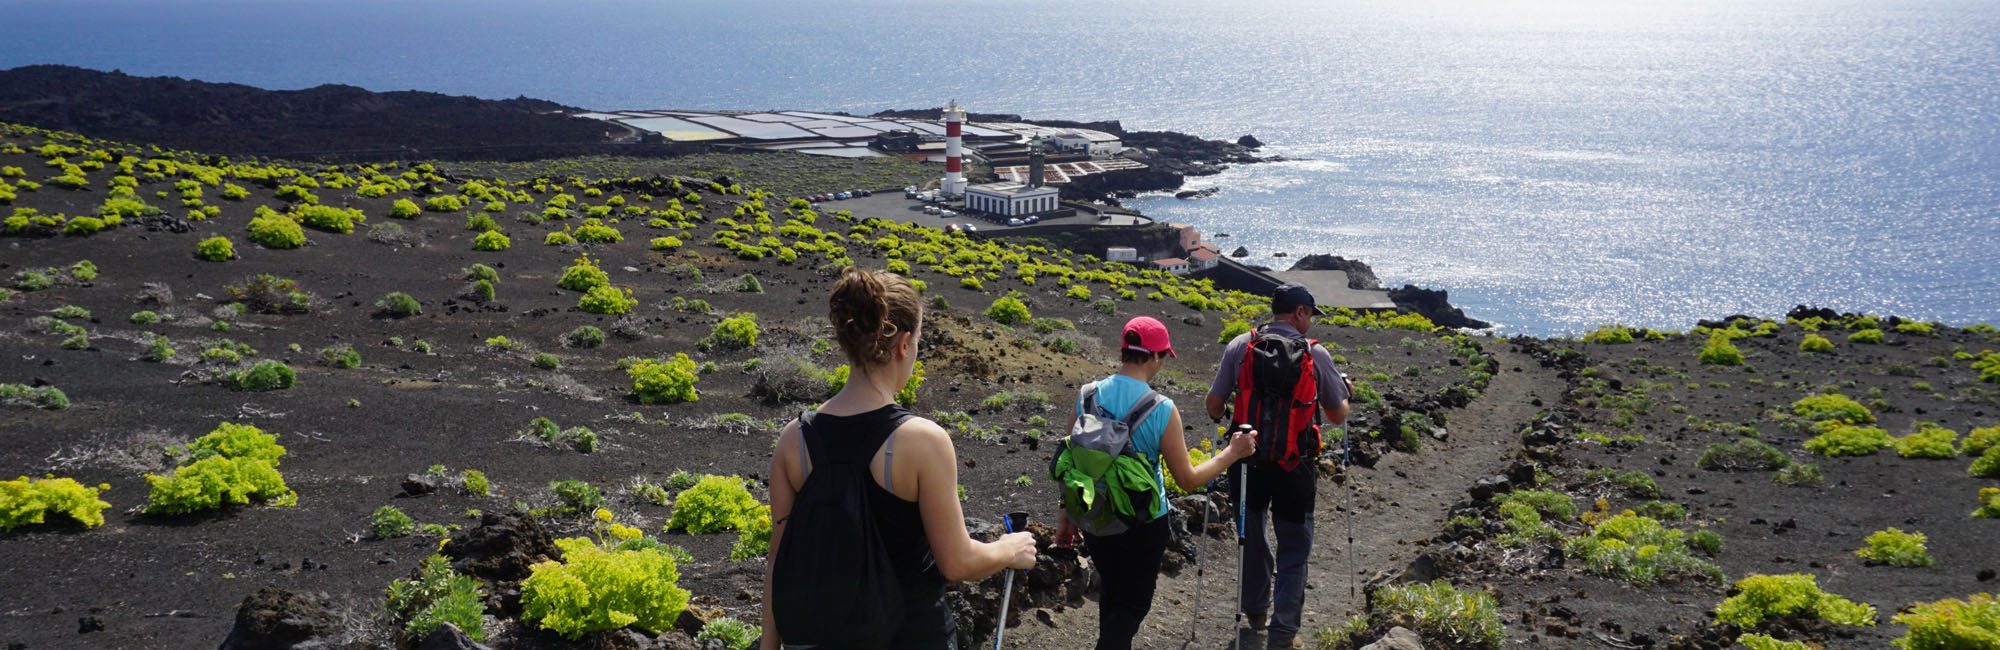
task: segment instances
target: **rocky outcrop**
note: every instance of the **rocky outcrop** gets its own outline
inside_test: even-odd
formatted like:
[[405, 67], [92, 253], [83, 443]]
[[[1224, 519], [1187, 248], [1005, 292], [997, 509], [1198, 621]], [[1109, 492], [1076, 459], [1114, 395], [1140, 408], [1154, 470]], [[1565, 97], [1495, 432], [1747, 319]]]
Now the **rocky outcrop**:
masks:
[[1359, 290], [1378, 290], [1382, 289], [1379, 279], [1367, 264], [1359, 260], [1350, 260], [1340, 256], [1323, 254], [1312, 254], [1301, 258], [1288, 270], [1295, 271], [1342, 271], [1348, 274], [1348, 288]]
[[[1027, 529], [1035, 535], [1038, 547], [1038, 561], [1033, 569], [1017, 572], [1013, 581], [1013, 594], [1009, 600], [1007, 623], [1010, 628], [1018, 625], [1038, 609], [1060, 610], [1084, 604], [1086, 593], [1096, 579], [1095, 571], [1077, 549], [1053, 547], [1056, 529], [1037, 522], [1031, 522]], [[998, 625], [999, 608], [1005, 577], [1005, 572], [976, 583], [958, 583], [947, 589], [947, 603], [956, 618], [961, 648], [981, 647], [980, 641], [991, 638]], [[974, 539], [989, 542], [997, 538], [1004, 532], [993, 522], [967, 518], [968, 531]]]
[[1237, 139], [1236, 144], [1241, 147], [1248, 149], [1257, 149], [1262, 147], [1264, 143], [1253, 135], [1246, 134]]
[[1230, 253], [1230, 256], [1234, 258], [1240, 258], [1247, 257], [1249, 254], [1247, 247], [1240, 246]]
[[1150, 168], [1118, 170], [1078, 177], [1059, 187], [1061, 198], [1068, 200], [1079, 200], [1086, 201], [1116, 196], [1133, 196], [1139, 193], [1177, 190], [1186, 182], [1183, 175], [1166, 170]]
[[549, 533], [530, 517], [520, 513], [502, 514], [488, 513], [483, 515], [479, 526], [454, 533], [442, 552], [451, 561], [453, 569], [484, 581], [488, 586], [488, 605], [502, 616], [517, 615], [520, 610], [519, 583], [529, 575], [534, 564], [542, 561], [561, 558], [561, 553]]
[[58, 65], [31, 65], [0, 71], [0, 120], [101, 137], [162, 145], [219, 154], [257, 154], [302, 157], [313, 152], [381, 150], [412, 158], [412, 150], [501, 145], [562, 145], [610, 142], [605, 122], [559, 114], [569, 107], [536, 99], [490, 100], [417, 91], [375, 92], [353, 86], [325, 85], [300, 90], [274, 91], [237, 84], [215, 83], [171, 77], [143, 77]]
[[244, 599], [238, 608], [234, 626], [218, 650], [282, 650], [296, 648], [330, 648], [336, 645], [328, 638], [338, 630], [338, 620], [331, 612], [325, 596], [300, 594], [266, 585]]
[[1480, 329], [1491, 328], [1491, 324], [1465, 315], [1463, 311], [1448, 302], [1448, 292], [1444, 290], [1426, 289], [1412, 285], [1404, 285], [1403, 287], [1389, 290], [1389, 297], [1401, 309], [1421, 314], [1438, 325], [1455, 328]]
[[1184, 190], [1175, 193], [1175, 198], [1187, 200], [1205, 198], [1212, 196], [1219, 192], [1221, 188], [1217, 187], [1212, 187], [1196, 190]]

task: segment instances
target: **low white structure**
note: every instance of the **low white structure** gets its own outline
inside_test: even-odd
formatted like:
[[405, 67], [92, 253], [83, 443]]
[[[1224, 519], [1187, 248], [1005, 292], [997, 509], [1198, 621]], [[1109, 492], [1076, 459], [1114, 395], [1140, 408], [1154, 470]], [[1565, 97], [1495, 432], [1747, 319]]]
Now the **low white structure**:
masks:
[[1109, 247], [1106, 251], [1105, 260], [1115, 262], [1137, 262], [1139, 258], [1136, 249], [1131, 247]]
[[1207, 245], [1203, 245], [1190, 253], [1188, 259], [1189, 264], [1193, 269], [1202, 270], [1215, 268], [1219, 263], [1221, 256], [1217, 251]]
[[1055, 210], [1059, 208], [1059, 190], [1049, 186], [1036, 187], [1015, 183], [1002, 182], [970, 186], [965, 191], [965, 209], [1003, 216], [1019, 216]]
[[1114, 136], [1091, 130], [1090, 132], [1065, 132], [1052, 135], [1048, 140], [1053, 148], [1059, 151], [1083, 153], [1087, 153], [1095, 158], [1100, 158], [1114, 156], [1122, 152], [1122, 142]]
[[1185, 259], [1177, 258], [1166, 258], [1151, 261], [1153, 265], [1161, 270], [1176, 274], [1184, 274], [1189, 272], [1189, 264]]

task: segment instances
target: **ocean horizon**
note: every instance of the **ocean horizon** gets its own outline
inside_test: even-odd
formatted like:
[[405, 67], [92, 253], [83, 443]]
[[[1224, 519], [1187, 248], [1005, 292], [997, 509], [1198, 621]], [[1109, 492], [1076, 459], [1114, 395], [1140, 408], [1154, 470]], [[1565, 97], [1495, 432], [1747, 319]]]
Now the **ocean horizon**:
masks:
[[515, 1], [150, 3], [133, 0], [10, 2], [11, 37], [0, 44], [0, 67], [50, 63], [288, 89], [332, 83], [499, 98], [529, 96], [595, 110], [655, 108], [871, 111], [938, 106], [954, 98], [970, 110], [1078, 120], [1117, 119], [1129, 129], [1166, 129], [1226, 140], [1253, 133], [1286, 162], [1246, 165], [1189, 181], [1189, 188], [1221, 187], [1214, 197], [1189, 201], [1154, 194], [1126, 202], [1159, 220], [1192, 223], [1252, 252], [1244, 261], [1283, 269], [1300, 256], [1322, 252], [1367, 261], [1388, 286], [1411, 284], [1450, 291], [1452, 302], [1509, 334], [1566, 334], [1607, 323], [1675, 329], [1731, 314], [1780, 316], [1795, 303], [1961, 324], [2000, 321], [2000, 35], [2000, 4], [1970, 1], [1882, 3], [1841, 0], [1788, 0], [1597, 3], [1580, 1], [1140, 2], [973, 2], [942, 5], [911, 0], [537, 3]]

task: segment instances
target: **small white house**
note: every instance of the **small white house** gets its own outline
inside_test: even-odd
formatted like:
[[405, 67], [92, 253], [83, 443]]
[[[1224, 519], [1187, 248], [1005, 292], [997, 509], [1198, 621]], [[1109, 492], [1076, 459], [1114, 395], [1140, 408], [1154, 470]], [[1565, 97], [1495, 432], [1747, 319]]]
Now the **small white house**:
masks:
[[1051, 211], [1059, 208], [1059, 190], [1049, 186], [1035, 187], [1017, 183], [1000, 182], [971, 186], [965, 191], [965, 205], [966, 209], [1004, 216], [1018, 216]]
[[1122, 143], [1115, 136], [1095, 131], [1087, 133], [1079, 132], [1067, 132], [1054, 135], [1047, 140], [1053, 148], [1059, 151], [1079, 153], [1086, 153], [1096, 158], [1115, 156], [1122, 151]]
[[1188, 260], [1189, 265], [1194, 269], [1202, 270], [1215, 268], [1219, 263], [1220, 255], [1216, 250], [1204, 245], [1190, 253]]
[[1130, 247], [1109, 247], [1106, 251], [1105, 260], [1115, 262], [1137, 262], [1139, 258], [1136, 248]]
[[1153, 260], [1152, 264], [1157, 268], [1177, 275], [1189, 273], [1189, 264], [1187, 260], [1180, 258], [1165, 258], [1163, 259]]

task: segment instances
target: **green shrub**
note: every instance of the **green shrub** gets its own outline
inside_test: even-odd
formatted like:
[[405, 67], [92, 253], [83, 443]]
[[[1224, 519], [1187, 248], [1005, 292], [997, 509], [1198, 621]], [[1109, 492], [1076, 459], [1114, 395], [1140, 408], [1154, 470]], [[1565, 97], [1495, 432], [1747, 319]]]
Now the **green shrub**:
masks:
[[1807, 334], [1800, 343], [1799, 348], [1802, 352], [1809, 352], [1820, 353], [1833, 351], [1834, 347], [1830, 340], [1821, 335], [1815, 333], [1813, 334]]
[[101, 526], [104, 521], [102, 513], [110, 504], [98, 498], [100, 491], [110, 486], [87, 487], [70, 478], [48, 478], [36, 480], [23, 476], [11, 481], [0, 481], [0, 533], [25, 526], [45, 523], [47, 515], [52, 513], [66, 516], [87, 528]]
[[690, 534], [707, 534], [739, 529], [746, 521], [753, 518], [759, 507], [757, 500], [748, 490], [740, 476], [705, 476], [694, 486], [680, 493], [676, 498], [672, 514], [665, 528], [670, 531], [684, 531]]
[[748, 650], [761, 638], [761, 629], [757, 626], [732, 618], [725, 617], [709, 621], [704, 626], [696, 637], [696, 641], [719, 640], [727, 650]]
[[91, 312], [83, 307], [72, 305], [62, 305], [51, 312], [54, 317], [61, 319], [89, 319], [91, 316]]
[[642, 404], [669, 404], [698, 401], [698, 394], [693, 385], [697, 381], [696, 364], [684, 353], [676, 353], [673, 358], [663, 361], [648, 359], [633, 364], [627, 371], [633, 382], [633, 394]]
[[1856, 551], [1855, 555], [1870, 562], [1902, 567], [1925, 567], [1933, 565], [1934, 561], [1929, 555], [1926, 548], [1927, 536], [1919, 532], [1906, 532], [1892, 527], [1871, 534], [1865, 539], [1866, 546]]
[[405, 537], [413, 533], [416, 528], [415, 522], [404, 512], [392, 505], [384, 505], [375, 510], [370, 517], [370, 529], [378, 539], [389, 539]]
[[1680, 521], [1686, 519], [1687, 514], [1684, 506], [1672, 502], [1655, 500], [1645, 503], [1635, 509], [1635, 514], [1662, 521]]
[[1746, 633], [1738, 636], [1736, 642], [1746, 647], [1750, 650], [1814, 650], [1811, 646], [1801, 642], [1780, 640], [1770, 636], [1754, 633]]
[[1031, 328], [1038, 334], [1044, 335], [1058, 332], [1075, 331], [1077, 327], [1071, 320], [1060, 318], [1038, 318], [1030, 319]]
[[2000, 519], [2000, 488], [1994, 487], [1985, 487], [1980, 489], [1978, 496], [1981, 507], [1972, 513], [1972, 517], [1979, 518]]
[[377, 302], [376, 306], [381, 314], [394, 318], [401, 318], [418, 315], [422, 313], [420, 302], [405, 292], [391, 292]]
[[621, 548], [606, 550], [587, 538], [563, 538], [555, 542], [563, 554], [564, 562], [545, 561], [532, 567], [530, 576], [521, 583], [523, 620], [572, 639], [580, 638], [587, 633], [633, 627], [652, 633], [670, 630], [686, 605], [690, 593], [676, 585], [680, 577], [671, 555], [662, 548]]
[[145, 361], [157, 363], [165, 362], [176, 356], [176, 351], [171, 347], [169, 339], [165, 336], [154, 334], [148, 345], [148, 350], [142, 357]]
[[205, 239], [198, 243], [196, 253], [197, 258], [209, 261], [226, 261], [234, 258], [233, 245], [231, 241], [225, 237], [217, 236]]
[[1733, 443], [1709, 445], [1697, 461], [1698, 467], [1709, 470], [1726, 471], [1771, 470], [1784, 467], [1790, 462], [1783, 452], [1768, 444], [1752, 438], [1743, 438]]
[[1428, 647], [1435, 644], [1441, 647], [1500, 649], [1505, 638], [1505, 628], [1499, 616], [1497, 600], [1486, 592], [1475, 590], [1459, 590], [1443, 579], [1428, 583], [1415, 583], [1381, 587], [1372, 592], [1373, 609], [1368, 616], [1378, 622], [1412, 626]]
[[1719, 568], [1692, 555], [1684, 532], [1662, 526], [1656, 519], [1628, 512], [1599, 521], [1590, 534], [1570, 539], [1565, 545], [1565, 555], [1583, 561], [1588, 572], [1644, 584], [1656, 582], [1663, 578], [1706, 578], [1720, 582], [1723, 577]]
[[448, 213], [458, 212], [464, 209], [465, 203], [463, 197], [456, 195], [442, 195], [430, 197], [426, 200], [423, 207], [426, 211]]
[[2000, 445], [1988, 449], [1969, 466], [1968, 472], [1971, 476], [1979, 478], [2000, 478]]
[[557, 283], [560, 288], [582, 292], [586, 292], [601, 287], [610, 286], [609, 277], [599, 266], [597, 262], [587, 256], [582, 256], [575, 259], [572, 265], [565, 270]]
[[290, 367], [278, 360], [261, 360], [249, 367], [224, 374], [225, 382], [232, 390], [258, 392], [291, 388], [296, 380], [296, 374]]
[[481, 278], [473, 283], [468, 292], [470, 298], [481, 305], [493, 302], [496, 298], [495, 282]]
[[736, 289], [738, 292], [751, 293], [763, 293], [764, 290], [758, 278], [752, 274], [747, 273], [740, 276], [736, 279]]
[[549, 353], [538, 353], [532, 358], [532, 363], [535, 367], [543, 369], [558, 369], [561, 365], [560, 359], [554, 355]]
[[497, 283], [500, 279], [497, 271], [492, 267], [479, 263], [475, 263], [463, 270], [466, 279], [478, 281], [481, 280]]
[[1611, 324], [1599, 327], [1585, 334], [1582, 340], [1586, 343], [1607, 344], [1632, 344], [1635, 339], [1631, 329], [1620, 325]]
[[1891, 444], [1892, 440], [1888, 433], [1881, 428], [1839, 424], [1833, 424], [1824, 428], [1822, 433], [1804, 442], [1804, 447], [1809, 451], [1832, 457], [1871, 455]]
[[269, 502], [273, 505], [287, 506], [296, 504], [296, 494], [287, 487], [277, 468], [286, 449], [276, 443], [276, 437], [252, 426], [224, 423], [215, 430], [189, 444], [190, 462], [179, 467], [170, 475], [146, 475], [150, 490], [146, 512], [157, 514], [179, 514], [219, 508], [231, 504], [246, 504], [254, 500]]
[[602, 346], [605, 342], [607, 336], [603, 330], [594, 326], [584, 325], [576, 328], [565, 334], [562, 338], [562, 343], [565, 347], [586, 348], [594, 348]]
[[732, 561], [746, 561], [763, 558], [769, 555], [772, 526], [769, 506], [759, 506], [738, 521], [736, 526], [739, 531], [739, 538], [732, 548], [729, 556]]
[[1710, 530], [1697, 530], [1689, 536], [1689, 543], [1691, 547], [1712, 557], [1718, 555], [1723, 547], [1723, 540], [1719, 534]]
[[1717, 622], [1752, 629], [1765, 621], [1789, 617], [1818, 618], [1840, 625], [1870, 627], [1876, 625], [1877, 610], [1873, 606], [1855, 602], [1821, 590], [1814, 575], [1807, 574], [1784, 574], [1780, 575], [1753, 575], [1739, 580], [1735, 585], [1737, 593], [1717, 605], [1715, 612]]
[[675, 250], [683, 246], [683, 242], [679, 238], [671, 236], [652, 238], [649, 243], [650, 250], [661, 251], [668, 251]]
[[1892, 622], [1908, 626], [1908, 633], [1893, 642], [1896, 647], [1906, 650], [1951, 650], [2000, 647], [2000, 599], [1991, 594], [1973, 594], [1964, 600], [1948, 599], [1917, 604], [1891, 618]]
[[1875, 422], [1875, 417], [1866, 407], [1842, 394], [1833, 393], [1810, 395], [1795, 402], [1792, 407], [1793, 414], [1812, 422], [1836, 421], [1851, 424], [1866, 424]]
[[1699, 361], [1705, 365], [1715, 365], [1732, 366], [1741, 365], [1743, 361], [1743, 356], [1738, 348], [1731, 343], [1729, 336], [1721, 332], [1716, 332], [1710, 336], [1699, 355]]
[[1500, 536], [1499, 540], [1504, 546], [1513, 547], [1523, 546], [1530, 542], [1553, 542], [1561, 539], [1561, 533], [1544, 521], [1548, 519], [1565, 522], [1573, 520], [1577, 516], [1578, 509], [1574, 501], [1568, 496], [1558, 492], [1538, 489], [1512, 491], [1501, 496], [1498, 502], [1498, 510], [1508, 531]]
[[604, 502], [601, 491], [584, 481], [572, 479], [550, 482], [550, 488], [558, 500], [558, 505], [552, 510], [552, 514], [574, 515], [584, 513], [602, 506]]
[[461, 485], [466, 493], [476, 496], [490, 496], [490, 481], [484, 473], [478, 470], [466, 469], [461, 472]]
[[905, 407], [913, 406], [916, 398], [916, 392], [925, 381], [925, 365], [923, 361], [918, 361], [914, 363], [912, 375], [906, 382], [903, 388], [898, 391], [895, 397], [897, 403]]
[[322, 364], [341, 369], [352, 369], [358, 367], [361, 362], [361, 357], [351, 344], [339, 344], [321, 349], [319, 355]]
[[583, 312], [614, 315], [629, 313], [637, 303], [629, 289], [620, 289], [606, 285], [591, 289], [579, 298], [578, 307]]
[[998, 298], [993, 301], [985, 312], [987, 316], [997, 322], [1008, 325], [1016, 325], [1029, 322], [1032, 317], [1026, 305], [1016, 297], [1009, 295]]
[[715, 325], [710, 334], [699, 343], [703, 349], [719, 348], [729, 350], [739, 350], [753, 347], [756, 343], [761, 331], [756, 321], [757, 315], [749, 312], [741, 312], [721, 320]]
[[87, 236], [100, 231], [106, 226], [104, 221], [96, 217], [80, 216], [72, 218], [64, 224], [61, 233], [67, 236]]
[[1864, 329], [1850, 334], [1847, 338], [1850, 343], [1861, 344], [1881, 344], [1884, 340], [1884, 336], [1882, 331], [1878, 329]]
[[1220, 333], [1218, 337], [1218, 343], [1226, 344], [1232, 341], [1238, 336], [1250, 332], [1252, 328], [1249, 322], [1238, 319], [1225, 319]]
[[273, 249], [286, 249], [297, 248], [305, 244], [304, 231], [298, 223], [267, 208], [259, 208], [259, 214], [250, 221], [247, 227], [249, 233], [248, 238], [251, 242]]
[[1823, 480], [1821, 472], [1816, 464], [1806, 463], [1792, 463], [1773, 473], [1773, 481], [1781, 484], [1797, 486], [1810, 486], [1820, 484]]
[[508, 250], [511, 246], [511, 240], [499, 230], [490, 230], [481, 233], [474, 238], [473, 248], [477, 251], [494, 252]]
[[487, 232], [500, 230], [499, 224], [487, 213], [482, 212], [472, 214], [466, 221], [464, 229], [470, 231]]
[[1977, 456], [1989, 449], [2000, 445], [2000, 425], [1973, 429], [1966, 437], [1962, 445], [1961, 449], [1964, 454], [1970, 456]]
[[553, 231], [546, 234], [544, 240], [544, 246], [564, 246], [573, 245], [577, 243], [576, 239], [567, 232], [559, 231]]
[[575, 230], [574, 236], [577, 241], [588, 243], [617, 243], [623, 240], [622, 234], [615, 229], [594, 220], [587, 220]]
[[1891, 444], [1902, 458], [1916, 458], [1949, 459], [1957, 456], [1959, 452], [1957, 444], [1958, 432], [1940, 427], [1933, 423], [1919, 423], [1917, 432], [1893, 440]]
[[366, 217], [359, 209], [343, 208], [321, 205], [304, 205], [296, 210], [297, 219], [304, 225], [320, 230], [344, 234], [352, 234], [356, 223], [366, 222]]
[[403, 219], [413, 219], [417, 217], [421, 214], [421, 210], [416, 203], [407, 198], [399, 198], [392, 203], [389, 214], [391, 217]]
[[477, 580], [452, 570], [447, 559], [439, 555], [433, 555], [422, 561], [418, 576], [414, 579], [400, 579], [392, 582], [387, 591], [386, 605], [391, 618], [401, 626], [403, 639], [413, 643], [422, 640], [445, 623], [452, 623], [474, 641], [482, 641], [486, 638], [484, 596]]
[[1662, 492], [1652, 477], [1641, 471], [1636, 470], [1618, 471], [1611, 468], [1598, 468], [1585, 473], [1584, 480], [1589, 483], [1607, 484], [1615, 487], [1627, 495], [1634, 498], [1655, 499], [1661, 496]]

